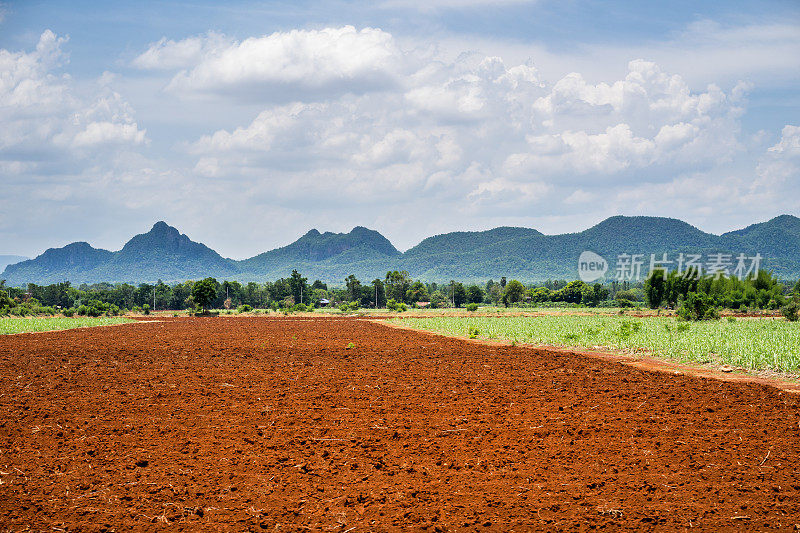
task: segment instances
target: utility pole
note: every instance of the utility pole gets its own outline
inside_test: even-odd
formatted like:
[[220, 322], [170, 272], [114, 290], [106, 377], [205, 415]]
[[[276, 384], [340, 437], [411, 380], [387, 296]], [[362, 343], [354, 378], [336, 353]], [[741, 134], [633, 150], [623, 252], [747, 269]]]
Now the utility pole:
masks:
[[154, 285], [153, 292], [153, 311], [157, 310], [156, 309], [156, 292], [155, 287]]
[[301, 283], [300, 290], [300, 302], [302, 305], [303, 299], [303, 286]]
[[377, 310], [378, 306], [378, 297], [377, 299], [378, 286], [376, 282], [375, 287], [375, 307]]

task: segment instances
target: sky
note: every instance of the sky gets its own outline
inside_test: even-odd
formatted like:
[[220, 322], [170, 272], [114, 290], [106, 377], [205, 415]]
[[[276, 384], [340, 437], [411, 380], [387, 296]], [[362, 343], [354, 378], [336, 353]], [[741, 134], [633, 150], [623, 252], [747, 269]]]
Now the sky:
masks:
[[226, 256], [241, 259], [290, 243], [309, 230], [344, 232], [359, 224], [380, 231], [402, 251], [433, 234], [507, 226], [531, 227], [548, 234], [580, 231], [616, 214], [674, 217], [717, 235], [783, 214], [800, 215], [800, 1], [659, 2], [552, 0], [413, 0], [257, 2], [166, 1], [162, 2], [0, 1], [0, 253], [33, 256], [77, 240], [114, 251], [161, 219]]

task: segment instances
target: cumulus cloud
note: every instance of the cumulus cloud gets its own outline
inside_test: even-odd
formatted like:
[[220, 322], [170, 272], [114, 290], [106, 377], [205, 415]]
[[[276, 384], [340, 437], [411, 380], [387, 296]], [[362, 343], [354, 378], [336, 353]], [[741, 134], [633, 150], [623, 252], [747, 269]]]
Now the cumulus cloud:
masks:
[[210, 32], [206, 35], [190, 37], [179, 41], [170, 40], [163, 38], [150, 45], [148, 49], [133, 60], [132, 65], [137, 68], [147, 70], [177, 70], [192, 67], [200, 63], [207, 57], [218, 55], [224, 49], [233, 45], [232, 41], [215, 32]]
[[189, 38], [176, 42], [162, 39], [132, 61], [135, 67], [150, 69], [183, 69], [171, 79], [165, 90], [180, 96], [213, 95], [226, 94], [256, 101], [287, 101], [312, 95], [329, 97], [337, 94], [386, 88], [395, 85], [406, 70], [406, 59], [391, 35], [379, 29], [365, 28], [358, 30], [351, 26], [315, 30], [295, 30], [237, 41], [229, 40], [217, 34]]
[[769, 148], [769, 152], [773, 154], [779, 154], [791, 157], [796, 157], [800, 156], [800, 127], [792, 125], [786, 125], [783, 129], [780, 141], [773, 146]]
[[409, 78], [406, 88], [333, 98], [325, 102], [301, 102], [267, 107], [248, 125], [203, 136], [187, 147], [198, 157], [195, 170], [203, 176], [236, 176], [256, 189], [265, 188], [281, 198], [342, 199], [352, 191], [375, 202], [387, 198], [387, 190], [394, 190], [393, 202], [413, 202], [422, 194], [439, 201], [456, 202], [485, 214], [500, 208], [511, 214], [533, 209], [549, 211], [597, 197], [594, 189], [612, 181], [634, 186], [638, 183], [665, 183], [686, 172], [732, 160], [745, 149], [738, 136], [744, 86], [737, 86], [728, 93], [713, 85], [702, 91], [692, 91], [680, 76], [667, 73], [650, 61], [631, 61], [624, 79], [591, 84], [576, 72], [548, 84], [532, 64], [508, 65], [498, 57], [477, 59], [467, 55], [454, 62], [425, 64]]
[[79, 87], [68, 74], [61, 73], [60, 69], [68, 63], [68, 57], [62, 48], [68, 40], [48, 30], [42, 33], [34, 51], [11, 51], [0, 48], [0, 122], [4, 125], [0, 132], [0, 163], [6, 172], [7, 180], [26, 179], [37, 173], [69, 172], [81, 166], [80, 160], [87, 159], [97, 165], [99, 159], [113, 157], [115, 152], [108, 147], [124, 148], [146, 142], [145, 131], [139, 127], [133, 117], [133, 111], [124, 99], [109, 87], [112, 76], [105, 74], [95, 83]]

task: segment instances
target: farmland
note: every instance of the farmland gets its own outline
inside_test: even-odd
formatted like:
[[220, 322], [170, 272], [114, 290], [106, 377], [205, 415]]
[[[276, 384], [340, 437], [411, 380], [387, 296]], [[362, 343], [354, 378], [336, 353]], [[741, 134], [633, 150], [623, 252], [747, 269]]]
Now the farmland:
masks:
[[535, 316], [484, 316], [468, 317], [438, 316], [397, 318], [392, 321], [408, 327], [445, 334], [484, 339], [500, 339], [525, 343], [597, 349], [606, 348], [649, 353], [657, 356], [685, 362], [725, 364], [750, 370], [769, 370], [787, 373], [797, 373], [800, 368], [800, 326], [781, 319], [724, 319], [719, 321], [681, 322], [671, 317], [621, 317], [594, 312], [587, 316], [565, 313], [546, 313]]
[[649, 372], [594, 358], [508, 345], [486, 345], [385, 326], [372, 320], [331, 317], [232, 317], [221, 318], [168, 318], [116, 327], [0, 337], [0, 530], [250, 530], [387, 531], [574, 529], [581, 527], [684, 529], [789, 528], [800, 521], [800, 405], [796, 396], [771, 387]]

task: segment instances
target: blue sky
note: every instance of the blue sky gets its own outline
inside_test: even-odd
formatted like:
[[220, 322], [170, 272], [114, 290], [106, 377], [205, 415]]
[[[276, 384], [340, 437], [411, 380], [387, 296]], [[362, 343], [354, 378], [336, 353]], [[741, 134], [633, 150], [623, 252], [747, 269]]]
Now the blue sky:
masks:
[[230, 257], [241, 258], [290, 242], [311, 228], [343, 232], [358, 224], [378, 229], [402, 250], [433, 233], [509, 225], [531, 226], [547, 233], [579, 231], [615, 214], [673, 216], [716, 234], [785, 213], [800, 215], [800, 6], [795, 2], [656, 2], [428, 0], [386, 0], [375, 2], [0, 2], [0, 153], [0, 253], [34, 256], [46, 249], [80, 239], [113, 250], [160, 218]]

